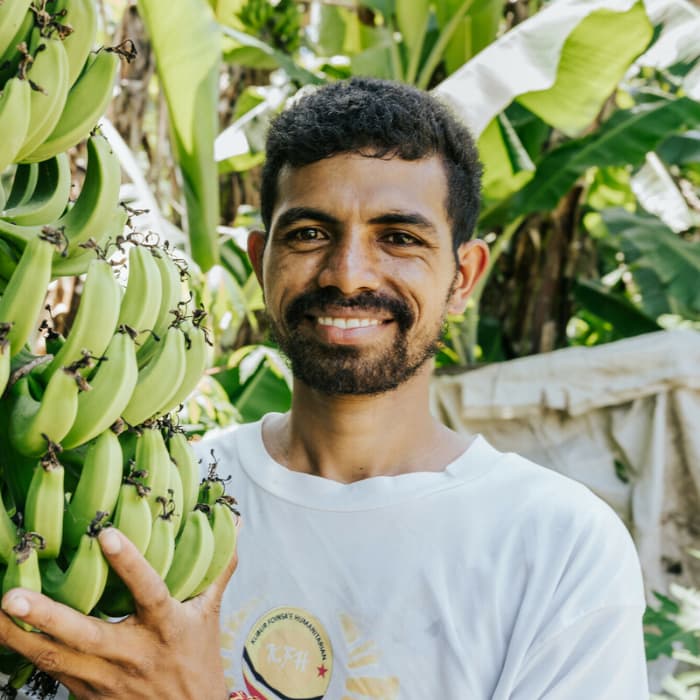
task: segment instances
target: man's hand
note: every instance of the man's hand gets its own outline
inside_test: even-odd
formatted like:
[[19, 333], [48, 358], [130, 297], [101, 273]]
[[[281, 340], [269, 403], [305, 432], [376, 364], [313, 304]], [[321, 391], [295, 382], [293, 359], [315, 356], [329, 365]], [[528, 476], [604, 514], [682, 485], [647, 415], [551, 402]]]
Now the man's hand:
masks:
[[[99, 536], [102, 548], [111, 566], [129, 588], [134, 598], [136, 610], [133, 615], [118, 623], [111, 623], [81, 614], [42, 595], [20, 589], [9, 591], [1, 601], [4, 614], [0, 613], [0, 643], [15, 650], [63, 684], [80, 700], [119, 698], [132, 700], [175, 697], [179, 700], [223, 700], [227, 697], [220, 651], [219, 609], [223, 592], [236, 566], [236, 554], [227, 569], [204, 593], [183, 604], [171, 597], [164, 583], [127, 538], [114, 528], [107, 528]], [[43, 633], [24, 632], [7, 615], [21, 618]]]

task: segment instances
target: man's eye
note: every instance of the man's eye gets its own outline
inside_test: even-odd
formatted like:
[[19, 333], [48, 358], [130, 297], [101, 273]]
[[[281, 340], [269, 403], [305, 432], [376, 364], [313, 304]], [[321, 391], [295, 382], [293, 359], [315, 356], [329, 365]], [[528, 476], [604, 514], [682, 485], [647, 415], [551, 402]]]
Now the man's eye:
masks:
[[298, 229], [289, 233], [289, 238], [296, 241], [314, 241], [323, 239], [323, 234], [319, 229], [311, 227], [305, 227], [307, 228]]
[[401, 231], [395, 231], [387, 234], [385, 238], [389, 243], [402, 246], [415, 245], [419, 244], [419, 240], [412, 235]]

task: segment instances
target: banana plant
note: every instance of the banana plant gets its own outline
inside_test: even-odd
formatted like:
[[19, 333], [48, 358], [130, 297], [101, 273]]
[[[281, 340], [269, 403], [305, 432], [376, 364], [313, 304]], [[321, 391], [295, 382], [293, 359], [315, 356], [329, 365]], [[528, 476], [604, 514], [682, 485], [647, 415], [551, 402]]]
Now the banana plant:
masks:
[[159, 81], [167, 102], [174, 154], [181, 172], [187, 211], [187, 225], [192, 258], [205, 271], [218, 262], [218, 239], [216, 231], [219, 221], [218, 171], [214, 158], [214, 141], [218, 131], [218, 85], [221, 60], [221, 33], [206, 0], [183, 0], [174, 7], [163, 0], [139, 0], [138, 7], [155, 50]]

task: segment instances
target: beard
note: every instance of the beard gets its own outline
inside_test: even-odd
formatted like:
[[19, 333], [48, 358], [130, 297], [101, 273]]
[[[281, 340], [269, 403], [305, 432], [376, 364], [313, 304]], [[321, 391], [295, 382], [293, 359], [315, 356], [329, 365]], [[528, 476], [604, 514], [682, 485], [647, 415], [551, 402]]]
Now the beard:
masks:
[[[413, 342], [411, 347], [409, 332], [414, 325], [415, 315], [404, 300], [370, 292], [363, 292], [349, 299], [332, 288], [323, 288], [302, 294], [291, 302], [284, 314], [285, 328], [268, 315], [272, 336], [289, 360], [293, 375], [309, 387], [327, 395], [368, 395], [385, 393], [396, 388], [414, 375], [439, 350], [444, 318], [440, 319], [439, 325]], [[396, 336], [393, 342], [384, 349], [375, 351], [370, 347], [361, 348], [345, 345], [327, 345], [305, 332], [302, 325], [307, 319], [308, 312], [313, 309], [316, 316], [327, 306], [389, 312], [396, 327]]]

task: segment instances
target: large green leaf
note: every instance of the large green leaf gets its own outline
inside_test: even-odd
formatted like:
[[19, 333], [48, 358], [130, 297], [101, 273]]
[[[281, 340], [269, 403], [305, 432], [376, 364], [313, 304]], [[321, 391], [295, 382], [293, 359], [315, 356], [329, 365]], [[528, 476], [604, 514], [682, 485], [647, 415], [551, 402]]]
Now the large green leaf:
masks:
[[672, 135], [662, 143], [658, 150], [658, 154], [661, 159], [668, 164], [672, 164], [683, 165], [691, 163], [700, 163], [700, 131], [697, 130], [693, 131], [689, 131], [684, 134]]
[[652, 151], [671, 133], [700, 124], [700, 104], [687, 98], [682, 98], [672, 101], [659, 101], [616, 112], [594, 133], [586, 137], [570, 141], [547, 154], [539, 163], [534, 177], [520, 190], [500, 205], [484, 212], [481, 223], [485, 227], [502, 225], [520, 216], [537, 211], [548, 211], [554, 209], [561, 198], [589, 168], [623, 165], [639, 166], [643, 161], [647, 152]]
[[601, 283], [586, 280], [577, 282], [574, 286], [574, 296], [581, 306], [612, 325], [619, 334], [625, 337], [630, 337], [641, 334], [661, 330], [661, 328], [655, 320], [649, 317], [621, 294], [615, 294]]
[[[436, 87], [436, 91], [453, 103], [476, 136], [504, 109], [514, 100], [525, 95], [528, 106], [551, 124], [565, 130], [581, 128], [589, 123], [628, 68], [632, 60], [647, 45], [650, 34], [648, 22], [639, 3], [608, 0], [588, 0], [584, 2], [554, 2], [497, 39]], [[660, 0], [669, 4], [678, 0]], [[600, 29], [605, 39], [596, 33]]]
[[322, 78], [304, 68], [296, 63], [293, 58], [285, 53], [274, 48], [257, 38], [236, 29], [225, 26], [221, 26], [221, 30], [223, 35], [238, 42], [243, 47], [253, 49], [268, 57], [273, 63], [283, 69], [288, 75], [290, 79], [302, 85], [309, 84], [321, 84], [325, 82]]
[[625, 210], [616, 209], [602, 212], [603, 221], [611, 233], [619, 237], [621, 247], [631, 271], [645, 294], [642, 284], [645, 279], [648, 285], [653, 278], [649, 273], [653, 273], [668, 301], [671, 310], [692, 319], [700, 319], [700, 242], [686, 240], [675, 234], [657, 218], [630, 213]]
[[217, 132], [218, 81], [221, 50], [221, 36], [207, 0], [179, 0], [176, 6], [165, 0], [138, 0], [138, 6], [154, 48], [159, 80], [166, 98], [176, 159], [181, 170], [187, 209], [187, 218], [192, 257], [203, 270], [207, 270], [218, 261], [216, 229], [219, 221], [218, 169], [214, 159], [214, 142]]
[[[498, 31], [503, 12], [503, 0], [476, 0], [465, 17], [461, 20], [452, 37], [448, 43], [443, 56], [447, 73], [452, 73], [494, 40]], [[439, 26], [444, 27], [452, 16], [459, 8], [462, 0], [437, 0], [435, 7], [436, 14]]]
[[577, 134], [592, 122], [635, 58], [639, 56], [648, 45], [653, 33], [653, 29], [648, 19], [642, 3], [638, 2], [628, 12], [616, 12], [605, 9], [590, 13], [567, 37], [561, 52], [555, 83], [547, 89], [525, 93], [518, 98], [519, 102], [551, 125], [570, 135]]

